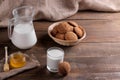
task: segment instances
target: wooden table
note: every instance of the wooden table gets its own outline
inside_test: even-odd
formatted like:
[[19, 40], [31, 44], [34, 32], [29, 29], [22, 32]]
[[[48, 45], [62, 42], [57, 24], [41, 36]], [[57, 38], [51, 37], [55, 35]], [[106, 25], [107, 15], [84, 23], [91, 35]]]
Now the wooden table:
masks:
[[[87, 35], [85, 39], [82, 42], [75, 46], [70, 47], [66, 47], [59, 45], [56, 43], [48, 36], [47, 31], [48, 26], [54, 22], [43, 21], [35, 22], [34, 23], [36, 32], [38, 40], [37, 44], [32, 48], [27, 50], [21, 50], [17, 48], [12, 44], [8, 38], [7, 34], [7, 30], [6, 28], [0, 29], [0, 58], [1, 60], [4, 56], [4, 46], [8, 46], [9, 48], [9, 54], [16, 51], [29, 52], [31, 52], [29, 54], [33, 53], [39, 61], [41, 65], [39, 68], [37, 68], [23, 72], [7, 79], [5, 80], [120, 80], [120, 13], [110, 13], [94, 12], [90, 12], [84, 11], [86, 12], [80, 12], [75, 15], [70, 17], [70, 18], [65, 19], [65, 21], [70, 20], [72, 20], [76, 22], [80, 25], [84, 27], [87, 33]], [[70, 62], [72, 69], [70, 73], [66, 76], [64, 77], [60, 77], [55, 74], [52, 74], [47, 71], [46, 66], [46, 50], [50, 47], [54, 47], [52, 46], [57, 46], [63, 48], [65, 52], [65, 61], [66, 61]]]

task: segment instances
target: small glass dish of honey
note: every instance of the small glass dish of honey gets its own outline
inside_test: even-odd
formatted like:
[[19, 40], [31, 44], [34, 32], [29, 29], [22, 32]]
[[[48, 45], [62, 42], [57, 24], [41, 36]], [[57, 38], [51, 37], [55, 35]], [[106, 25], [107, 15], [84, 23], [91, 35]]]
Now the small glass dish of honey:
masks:
[[24, 66], [25, 66], [26, 62], [26, 59], [25, 54], [24, 54], [21, 52], [14, 52], [16, 53], [12, 53], [10, 56], [9, 60], [10, 68], [14, 69], [15, 68], [20, 68]]

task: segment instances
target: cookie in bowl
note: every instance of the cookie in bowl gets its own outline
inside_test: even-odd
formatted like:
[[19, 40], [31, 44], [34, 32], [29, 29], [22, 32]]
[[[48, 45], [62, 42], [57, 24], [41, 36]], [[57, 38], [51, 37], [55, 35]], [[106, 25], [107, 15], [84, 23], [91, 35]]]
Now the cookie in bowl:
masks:
[[78, 40], [78, 38], [76, 34], [74, 32], [70, 31], [68, 32], [66, 32], [65, 35], [65, 40]]
[[48, 35], [57, 43], [64, 46], [72, 46], [77, 44], [86, 37], [86, 33], [85, 29], [76, 23], [77, 22], [71, 21], [61, 21], [63, 22], [58, 22], [54, 23], [48, 27]]

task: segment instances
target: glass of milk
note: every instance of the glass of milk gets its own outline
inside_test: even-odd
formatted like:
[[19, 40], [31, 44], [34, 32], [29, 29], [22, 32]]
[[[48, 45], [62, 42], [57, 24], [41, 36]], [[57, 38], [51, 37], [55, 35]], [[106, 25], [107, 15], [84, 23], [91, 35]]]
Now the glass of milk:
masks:
[[58, 72], [58, 66], [60, 62], [63, 62], [64, 56], [64, 50], [58, 47], [52, 47], [48, 49], [47, 52], [47, 69], [51, 72]]
[[32, 8], [33, 7], [25, 6], [24, 7], [20, 7], [13, 10], [13, 14], [14, 18], [10, 19], [9, 22], [8, 31], [8, 35], [12, 42], [15, 46], [21, 49], [26, 49], [30, 48], [34, 45], [36, 44], [37, 40], [33, 24], [33, 16], [34, 12]]

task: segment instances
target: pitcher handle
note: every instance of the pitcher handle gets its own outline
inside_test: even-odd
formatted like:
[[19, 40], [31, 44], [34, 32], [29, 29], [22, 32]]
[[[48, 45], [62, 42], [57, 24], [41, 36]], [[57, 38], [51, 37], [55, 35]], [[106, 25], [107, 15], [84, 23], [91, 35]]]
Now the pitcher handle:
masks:
[[14, 25], [13, 20], [14, 22], [14, 19], [10, 19], [8, 22], [8, 36], [10, 40], [12, 37], [12, 26]]

